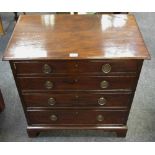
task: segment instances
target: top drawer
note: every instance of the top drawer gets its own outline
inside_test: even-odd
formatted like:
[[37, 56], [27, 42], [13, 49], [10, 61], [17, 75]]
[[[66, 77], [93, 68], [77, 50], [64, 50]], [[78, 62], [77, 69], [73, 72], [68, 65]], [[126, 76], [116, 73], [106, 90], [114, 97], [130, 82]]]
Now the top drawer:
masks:
[[128, 73], [135, 74], [139, 69], [139, 61], [137, 60], [67, 60], [51, 60], [47, 61], [16, 61], [12, 63], [14, 63], [14, 67], [17, 75], [44, 75], [42, 76], [51, 75], [78, 74], [96, 74], [100, 75], [125, 74], [130, 74]]

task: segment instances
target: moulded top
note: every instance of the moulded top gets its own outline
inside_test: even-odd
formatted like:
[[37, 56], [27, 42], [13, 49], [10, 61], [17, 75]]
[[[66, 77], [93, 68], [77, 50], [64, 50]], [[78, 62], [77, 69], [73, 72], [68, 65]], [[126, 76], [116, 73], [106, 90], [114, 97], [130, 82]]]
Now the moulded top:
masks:
[[15, 27], [14, 31], [6, 49], [3, 59], [6, 60], [17, 60], [56, 59], [62, 59], [66, 60], [71, 59], [149, 59], [150, 56], [144, 42], [135, 19], [133, 15], [119, 14], [121, 15], [104, 14], [106, 15], [21, 15]]

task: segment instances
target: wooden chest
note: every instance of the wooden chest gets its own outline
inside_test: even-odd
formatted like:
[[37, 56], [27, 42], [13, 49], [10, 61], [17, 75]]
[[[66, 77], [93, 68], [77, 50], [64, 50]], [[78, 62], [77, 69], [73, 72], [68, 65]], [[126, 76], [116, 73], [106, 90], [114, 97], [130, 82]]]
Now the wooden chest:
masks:
[[112, 131], [116, 132], [118, 136], [125, 136], [127, 131], [127, 120], [139, 77], [142, 65], [144, 59], [149, 59], [150, 57], [136, 23], [135, 18], [131, 15], [41, 15], [29, 15], [25, 16], [21, 16], [16, 26], [4, 55], [3, 59], [10, 61], [11, 66], [27, 120], [28, 125], [27, 130], [29, 137], [37, 136], [39, 132], [56, 129], [100, 129], [106, 131]]

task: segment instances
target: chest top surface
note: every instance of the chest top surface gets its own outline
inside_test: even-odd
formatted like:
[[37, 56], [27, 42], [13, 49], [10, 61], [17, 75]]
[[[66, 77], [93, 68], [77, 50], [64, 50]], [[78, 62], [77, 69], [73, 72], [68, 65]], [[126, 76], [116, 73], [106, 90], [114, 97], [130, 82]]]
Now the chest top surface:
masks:
[[15, 27], [14, 31], [6, 49], [3, 59], [6, 60], [17, 60], [56, 59], [94, 59], [149, 59], [150, 57], [142, 37], [135, 19], [133, 15], [22, 15], [19, 19]]

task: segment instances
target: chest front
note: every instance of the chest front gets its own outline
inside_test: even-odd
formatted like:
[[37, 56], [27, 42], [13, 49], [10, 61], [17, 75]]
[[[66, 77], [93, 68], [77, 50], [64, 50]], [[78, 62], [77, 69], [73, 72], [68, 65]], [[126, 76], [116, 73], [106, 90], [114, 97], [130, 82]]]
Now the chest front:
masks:
[[[149, 55], [141, 37], [133, 16], [129, 15], [116, 16], [108, 15], [97, 16], [77, 15], [73, 16], [67, 15], [49, 15], [50, 19], [54, 21], [53, 25], [44, 24], [45, 16], [23, 16], [17, 24], [12, 38], [3, 59], [10, 61], [11, 66], [28, 124], [27, 130], [30, 137], [37, 136], [38, 132], [56, 129], [93, 129], [107, 131], [112, 131], [116, 132], [118, 136], [125, 136], [127, 131], [127, 121], [138, 81], [142, 65], [144, 59], [149, 58]], [[113, 25], [106, 27], [105, 19], [114, 19], [109, 21], [122, 21], [122, 25], [118, 27], [112, 23]], [[26, 29], [29, 24], [30, 27]], [[75, 27], [75, 22], [77, 23]]]

